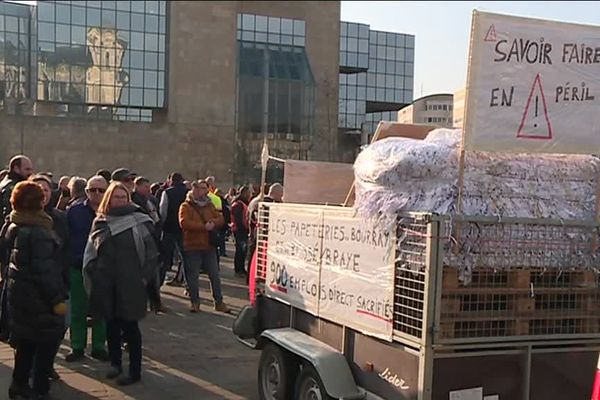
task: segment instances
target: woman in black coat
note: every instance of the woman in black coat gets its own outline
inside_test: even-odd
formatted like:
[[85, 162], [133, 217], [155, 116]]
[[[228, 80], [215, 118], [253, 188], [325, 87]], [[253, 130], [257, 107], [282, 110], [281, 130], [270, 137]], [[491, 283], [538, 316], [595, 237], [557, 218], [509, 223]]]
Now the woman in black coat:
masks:
[[141, 380], [142, 339], [138, 321], [144, 317], [146, 312], [147, 296], [146, 286], [158, 272], [159, 253], [153, 234], [153, 221], [132, 203], [129, 191], [122, 183], [114, 182], [108, 188], [98, 209], [98, 216], [94, 221], [84, 256], [83, 266], [84, 284], [90, 298], [89, 311], [93, 317], [107, 320], [107, 339], [112, 368], [106, 376], [110, 379], [118, 377], [122, 372], [121, 348], [122, 340], [128, 343], [129, 353], [129, 376], [122, 377], [116, 382], [120, 385], [128, 385]]
[[[69, 239], [69, 231], [67, 218], [65, 212], [53, 207], [51, 201], [52, 195], [51, 180], [43, 175], [36, 175], [29, 178], [29, 180], [40, 185], [44, 194], [44, 198], [43, 202], [44, 210], [52, 219], [53, 223], [53, 230], [56, 234], [59, 240], [59, 250], [57, 254], [57, 267], [61, 270], [64, 286], [66, 291], [65, 296], [68, 297], [69, 273], [69, 268], [70, 264], [69, 259], [68, 243]], [[57, 381], [61, 378], [53, 367], [50, 373], [50, 378]], [[56, 348], [55, 357], [58, 352], [60, 345], [60, 340]], [[65, 334], [67, 327], [65, 324]], [[67, 325], [70, 322], [66, 321]]]
[[[10, 250], [8, 277], [8, 294], [11, 330], [11, 345], [16, 348], [13, 378], [9, 391], [9, 398], [13, 399], [18, 396], [44, 398], [49, 390], [48, 376], [51, 371], [57, 345], [64, 333], [66, 307], [65, 300], [67, 293], [58, 263], [60, 247], [60, 240], [54, 232], [52, 218], [43, 211], [44, 194], [41, 187], [33, 182], [22, 182], [16, 185], [11, 197], [11, 203], [13, 210], [10, 215], [11, 223], [5, 235], [5, 242]], [[33, 394], [29, 387], [28, 382], [33, 365]]]

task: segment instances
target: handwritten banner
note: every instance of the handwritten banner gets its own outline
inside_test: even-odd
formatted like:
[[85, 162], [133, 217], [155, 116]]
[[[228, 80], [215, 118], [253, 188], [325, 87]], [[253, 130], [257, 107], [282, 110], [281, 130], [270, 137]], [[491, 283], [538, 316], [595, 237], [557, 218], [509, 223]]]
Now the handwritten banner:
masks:
[[384, 231], [373, 222], [351, 216], [351, 211], [337, 208], [315, 208], [306, 210], [288, 205], [277, 205], [270, 208], [267, 264], [267, 295], [273, 297], [318, 316], [343, 324], [369, 335], [388, 340], [392, 339], [393, 321], [395, 235], [391, 232]]
[[600, 152], [600, 76], [597, 72], [600, 65], [600, 27], [557, 22], [473, 11], [465, 121], [464, 147], [468, 150], [507, 152], [571, 153], [585, 154]]

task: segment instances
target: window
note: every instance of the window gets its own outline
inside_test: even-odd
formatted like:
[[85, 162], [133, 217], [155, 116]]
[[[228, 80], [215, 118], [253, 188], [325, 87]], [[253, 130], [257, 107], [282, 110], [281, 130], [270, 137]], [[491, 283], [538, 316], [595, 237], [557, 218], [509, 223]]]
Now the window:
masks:
[[238, 14], [238, 25], [237, 34], [238, 40], [254, 42], [300, 46], [305, 46], [305, 21], [274, 17], [269, 17], [251, 14]]
[[166, 7], [165, 0], [153, 1], [107, 1], [67, 2], [51, 1], [37, 2], [38, 25], [37, 40], [39, 51], [37, 55], [37, 99], [80, 106], [62, 107], [67, 114], [73, 114], [77, 108], [80, 115], [94, 115], [121, 120], [140, 120], [142, 115], [151, 120], [152, 112], [148, 110], [129, 111], [131, 107], [165, 107], [165, 75]]

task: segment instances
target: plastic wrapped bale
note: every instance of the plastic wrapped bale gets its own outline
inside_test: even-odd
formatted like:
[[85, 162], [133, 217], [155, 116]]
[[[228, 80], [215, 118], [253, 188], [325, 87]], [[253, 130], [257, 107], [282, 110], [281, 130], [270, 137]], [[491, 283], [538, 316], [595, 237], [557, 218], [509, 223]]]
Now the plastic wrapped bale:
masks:
[[[462, 204], [462, 214], [513, 217], [569, 219], [593, 219], [595, 214], [596, 181], [600, 167], [598, 158], [593, 156], [537, 154], [515, 154], [468, 152], [465, 161]], [[458, 185], [461, 130], [435, 129], [423, 141], [400, 138], [388, 138], [377, 142], [365, 148], [359, 155], [354, 165], [356, 188], [355, 208], [360, 215], [368, 217], [379, 217], [403, 211], [414, 211], [453, 214], [457, 213]]]

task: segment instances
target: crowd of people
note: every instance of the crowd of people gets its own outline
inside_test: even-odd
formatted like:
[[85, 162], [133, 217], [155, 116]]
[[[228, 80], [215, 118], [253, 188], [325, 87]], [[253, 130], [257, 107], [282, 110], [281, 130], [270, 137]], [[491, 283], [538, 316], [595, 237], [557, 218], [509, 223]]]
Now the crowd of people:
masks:
[[[142, 338], [138, 323], [149, 309], [158, 314], [168, 311], [161, 301], [162, 284], [183, 285], [190, 300], [190, 313], [200, 312], [199, 275], [203, 270], [209, 277], [215, 312], [231, 312], [222, 297], [219, 260], [226, 255], [226, 240], [232, 234], [235, 241], [235, 275], [247, 280], [250, 260], [256, 245], [258, 201], [282, 202], [283, 186], [274, 183], [265, 197], [249, 185], [231, 189], [225, 194], [216, 187], [214, 177], [187, 182], [179, 172], [171, 173], [165, 183], [155, 183], [122, 167], [113, 171], [101, 170], [88, 179], [63, 176], [55, 183], [51, 173], [34, 174], [33, 164], [28, 157], [20, 155], [12, 158], [7, 169], [0, 172], [0, 219], [3, 223], [0, 232], [0, 339], [16, 349], [13, 376], [8, 398], [49, 398], [50, 380], [60, 379], [53, 366], [61, 342], [69, 329], [71, 352], [64, 358], [69, 363], [85, 359], [88, 340], [88, 329], [91, 325], [91, 358], [111, 363], [106, 376], [121, 385], [130, 385], [141, 380]], [[129, 373], [123, 374], [122, 349], [126, 344], [129, 354]], [[171, 281], [165, 282], [175, 262], [177, 269]]]

